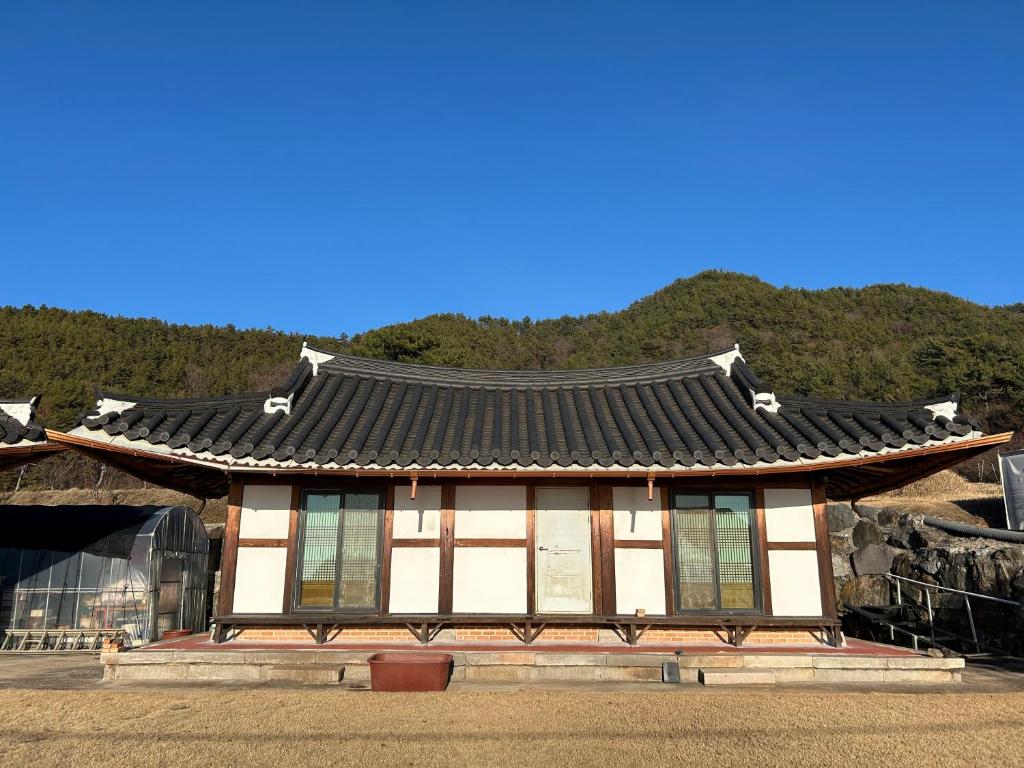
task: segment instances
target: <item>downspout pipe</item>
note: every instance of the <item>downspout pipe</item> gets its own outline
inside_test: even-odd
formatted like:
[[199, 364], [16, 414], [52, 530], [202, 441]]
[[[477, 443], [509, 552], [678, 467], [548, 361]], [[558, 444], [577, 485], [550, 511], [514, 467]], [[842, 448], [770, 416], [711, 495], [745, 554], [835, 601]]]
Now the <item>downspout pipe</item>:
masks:
[[923, 521], [928, 525], [956, 535], [983, 538], [1019, 544], [1024, 544], [1024, 531], [1014, 531], [1010, 530], [985, 528], [924, 515]]

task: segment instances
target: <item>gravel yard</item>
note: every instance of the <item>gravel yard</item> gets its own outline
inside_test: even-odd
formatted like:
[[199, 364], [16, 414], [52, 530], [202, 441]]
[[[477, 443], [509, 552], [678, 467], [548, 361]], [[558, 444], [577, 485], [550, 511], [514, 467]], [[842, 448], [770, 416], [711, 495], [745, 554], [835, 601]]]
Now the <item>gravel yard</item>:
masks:
[[410, 766], [469, 765], [563, 766], [568, 765], [775, 766], [846, 766], [868, 764], [891, 766], [1024, 765], [1024, 693], [927, 693], [823, 692], [812, 690], [713, 692], [671, 686], [616, 692], [567, 690], [451, 691], [441, 694], [380, 694], [336, 688], [112, 687], [58, 690], [14, 686], [0, 690], [0, 751], [9, 765], [285, 766], [304, 765]]

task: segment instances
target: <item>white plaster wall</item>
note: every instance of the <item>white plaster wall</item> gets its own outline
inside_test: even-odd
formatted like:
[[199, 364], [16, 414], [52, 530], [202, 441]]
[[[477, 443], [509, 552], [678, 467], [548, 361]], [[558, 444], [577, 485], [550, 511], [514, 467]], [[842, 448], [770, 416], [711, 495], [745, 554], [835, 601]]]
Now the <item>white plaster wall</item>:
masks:
[[633, 615], [637, 609], [644, 608], [649, 615], [666, 614], [665, 580], [663, 550], [650, 549], [616, 548], [615, 554], [616, 613], [623, 615]]
[[810, 489], [776, 489], [768, 488], [764, 490], [766, 534], [767, 542], [812, 542], [816, 541], [814, 523], [812, 496]]
[[234, 597], [232, 610], [236, 613], [282, 613], [283, 609], [287, 548], [281, 547], [240, 547], [237, 554]]
[[822, 616], [821, 594], [818, 567], [817, 552], [812, 550], [772, 550], [768, 552], [772, 610], [774, 616]]
[[410, 499], [411, 486], [396, 486], [394, 496], [393, 538], [415, 538], [438, 539], [440, 535], [441, 486], [421, 486], [417, 488], [417, 499]]
[[439, 585], [440, 549], [428, 547], [406, 547], [392, 549], [391, 573], [389, 607], [390, 613], [437, 613], [439, 604]]
[[509, 538], [522, 539], [526, 537], [526, 489], [522, 486], [458, 486], [456, 490], [455, 507], [455, 538]]
[[287, 539], [289, 535], [289, 523], [292, 489], [291, 485], [251, 485], [244, 485], [240, 521], [239, 538]]
[[525, 548], [469, 547], [456, 548], [454, 552], [453, 573], [453, 612], [458, 613], [488, 613], [525, 614], [527, 609], [527, 554]]
[[647, 487], [613, 487], [613, 498], [614, 538], [621, 540], [662, 540], [662, 524], [661, 491], [655, 487], [653, 500], [647, 500]]

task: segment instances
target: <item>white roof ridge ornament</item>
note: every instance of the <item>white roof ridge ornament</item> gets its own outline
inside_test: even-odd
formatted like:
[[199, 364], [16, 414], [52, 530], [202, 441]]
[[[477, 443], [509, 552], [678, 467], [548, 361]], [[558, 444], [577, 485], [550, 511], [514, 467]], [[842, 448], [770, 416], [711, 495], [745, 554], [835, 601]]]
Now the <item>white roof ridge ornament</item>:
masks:
[[311, 362], [313, 369], [313, 374], [315, 377], [318, 373], [319, 364], [335, 359], [334, 355], [328, 354], [309, 347], [304, 340], [300, 354], [300, 359], [306, 359]]
[[112, 412], [120, 414], [135, 407], [137, 404], [136, 402], [128, 401], [102, 396], [97, 402], [97, 410], [100, 416]]
[[754, 408], [762, 408], [771, 413], [775, 413], [780, 409], [780, 404], [777, 399], [774, 392], [752, 392], [753, 404]]
[[38, 398], [33, 398], [28, 402], [0, 402], [0, 411], [21, 424], [23, 426], [27, 427], [34, 415], [35, 407]]
[[925, 408], [933, 414], [933, 420], [941, 416], [953, 421], [957, 415], [957, 410], [958, 404], [953, 400], [926, 405]]
[[745, 361], [740, 351], [739, 343], [736, 343], [733, 348], [722, 353], [708, 357], [709, 361], [717, 365], [722, 368], [726, 375], [730, 375], [733, 363], [738, 359]]
[[281, 411], [290, 416], [293, 402], [294, 391], [285, 397], [281, 396], [276, 397], [274, 396], [269, 397], [264, 403], [263, 409], [265, 413], [270, 414]]

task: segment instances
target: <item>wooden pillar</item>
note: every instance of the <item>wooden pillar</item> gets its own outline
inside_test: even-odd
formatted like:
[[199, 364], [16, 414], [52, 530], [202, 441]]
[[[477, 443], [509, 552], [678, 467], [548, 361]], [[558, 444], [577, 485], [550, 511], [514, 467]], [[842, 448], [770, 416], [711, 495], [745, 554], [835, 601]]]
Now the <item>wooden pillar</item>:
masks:
[[232, 476], [229, 488], [228, 500], [227, 519], [222, 546], [220, 591], [219, 592], [218, 615], [226, 615], [232, 613], [233, 605], [242, 498], [243, 498], [244, 481]]
[[602, 545], [600, 507], [601, 509], [600, 485], [592, 482], [589, 487], [589, 494], [591, 513], [591, 549], [592, 571], [592, 612], [596, 615], [605, 614], [603, 579], [603, 550]]
[[380, 614], [385, 615], [390, 612], [390, 597], [391, 565], [393, 542], [393, 530], [395, 499], [395, 487], [394, 483], [389, 483], [385, 492], [384, 522], [380, 578]]
[[766, 526], [765, 495], [763, 487], [757, 487], [755, 491], [755, 533], [756, 539], [753, 544], [756, 546], [762, 606], [762, 613], [769, 616], [773, 614]]
[[827, 502], [824, 484], [820, 476], [815, 475], [812, 479], [812, 496], [815, 532], [819, 577], [821, 592], [822, 614], [828, 618], [838, 618], [837, 608], [835, 586], [831, 553], [831, 542], [828, 528], [826, 506]]
[[453, 598], [454, 533], [455, 516], [456, 488], [455, 484], [443, 484], [441, 494], [440, 566], [439, 599], [439, 614], [452, 614]]
[[668, 486], [664, 486], [659, 489], [660, 493], [662, 520], [662, 539], [664, 566], [665, 590], [665, 612], [667, 616], [675, 615], [676, 610], [673, 547], [671, 528], [671, 505], [670, 492]]
[[286, 566], [282, 612], [288, 614], [292, 612], [298, 555], [298, 531], [302, 491], [301, 486], [295, 482], [292, 486], [289, 515], [289, 528], [287, 546]]

